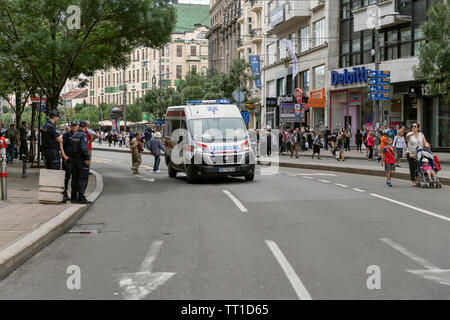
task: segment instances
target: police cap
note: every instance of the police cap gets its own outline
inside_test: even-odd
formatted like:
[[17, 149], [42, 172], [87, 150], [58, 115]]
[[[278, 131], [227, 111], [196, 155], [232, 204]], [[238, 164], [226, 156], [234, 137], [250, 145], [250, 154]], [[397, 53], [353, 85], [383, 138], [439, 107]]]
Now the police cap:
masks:
[[50, 117], [55, 116], [60, 117], [59, 111], [55, 109], [53, 110], [51, 110], [50, 115]]
[[80, 121], [79, 125], [81, 126], [79, 127], [87, 127], [87, 122], [85, 120], [81, 120], [83, 121]]

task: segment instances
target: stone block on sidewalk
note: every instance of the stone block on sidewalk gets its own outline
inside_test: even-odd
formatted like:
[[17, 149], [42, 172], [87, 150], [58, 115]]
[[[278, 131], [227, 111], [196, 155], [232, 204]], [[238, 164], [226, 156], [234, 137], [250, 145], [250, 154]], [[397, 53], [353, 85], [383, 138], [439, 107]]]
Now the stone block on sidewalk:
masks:
[[65, 171], [61, 170], [56, 170], [40, 169], [39, 186], [39, 202], [44, 203], [51, 203], [58, 204], [63, 201], [63, 194], [64, 187]]

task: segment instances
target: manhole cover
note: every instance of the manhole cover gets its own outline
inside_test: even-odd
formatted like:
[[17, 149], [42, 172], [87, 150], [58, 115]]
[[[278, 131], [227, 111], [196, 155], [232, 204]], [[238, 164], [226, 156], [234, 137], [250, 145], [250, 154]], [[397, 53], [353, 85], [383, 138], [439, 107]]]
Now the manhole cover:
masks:
[[103, 224], [77, 224], [71, 229], [66, 233], [90, 234], [98, 234], [103, 226]]

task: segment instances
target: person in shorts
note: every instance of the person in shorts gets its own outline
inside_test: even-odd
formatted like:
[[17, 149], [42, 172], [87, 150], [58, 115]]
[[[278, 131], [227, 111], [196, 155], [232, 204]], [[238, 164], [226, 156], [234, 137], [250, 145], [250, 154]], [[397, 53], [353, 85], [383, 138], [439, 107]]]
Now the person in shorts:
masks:
[[397, 158], [396, 152], [392, 145], [393, 140], [391, 137], [387, 137], [386, 140], [386, 144], [382, 152], [381, 166], [383, 166], [383, 161], [385, 167], [386, 175], [387, 179], [386, 184], [388, 187], [392, 187], [391, 180], [393, 172], [395, 172], [395, 164], [396, 156]]

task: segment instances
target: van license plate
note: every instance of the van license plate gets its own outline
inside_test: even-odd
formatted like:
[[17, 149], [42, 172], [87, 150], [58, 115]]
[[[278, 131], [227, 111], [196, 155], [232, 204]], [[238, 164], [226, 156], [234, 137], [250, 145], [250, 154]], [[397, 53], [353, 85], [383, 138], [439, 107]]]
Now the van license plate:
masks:
[[221, 172], [235, 172], [236, 170], [236, 168], [234, 167], [231, 167], [227, 168], [219, 168], [218, 171]]

